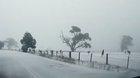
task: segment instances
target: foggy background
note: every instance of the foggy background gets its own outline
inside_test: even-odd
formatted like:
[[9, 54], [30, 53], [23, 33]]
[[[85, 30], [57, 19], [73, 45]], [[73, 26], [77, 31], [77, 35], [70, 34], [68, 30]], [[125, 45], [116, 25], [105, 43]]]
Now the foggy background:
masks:
[[69, 31], [70, 27], [74, 25], [80, 27], [83, 31], [84, 32], [88, 32], [90, 35], [92, 39], [92, 48], [89, 50], [94, 50], [105, 49], [111, 51], [120, 51], [120, 43], [122, 35], [129, 35], [134, 38], [133, 42], [134, 46], [130, 48], [134, 51], [139, 52], [140, 50], [139, 45], [140, 47], [140, 41], [139, 43], [140, 37], [140, 5], [140, 0], [0, 0], [0, 40], [4, 40], [7, 38], [11, 37], [15, 39], [19, 42], [20, 40], [23, 36], [26, 31], [30, 32], [37, 41], [37, 49], [69, 49], [62, 42], [60, 38], [61, 30], [64, 33]]

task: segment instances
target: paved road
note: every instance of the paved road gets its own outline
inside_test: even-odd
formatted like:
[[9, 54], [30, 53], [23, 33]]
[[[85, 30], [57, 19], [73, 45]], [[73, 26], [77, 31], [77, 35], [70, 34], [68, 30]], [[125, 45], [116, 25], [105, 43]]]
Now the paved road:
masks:
[[123, 73], [109, 72], [100, 70], [96, 70], [87, 68], [74, 65], [72, 65], [65, 63], [53, 60], [52, 60], [38, 56], [26, 53], [10, 51], [6, 51], [2, 50], [0, 52], [0, 78], [124, 78]]

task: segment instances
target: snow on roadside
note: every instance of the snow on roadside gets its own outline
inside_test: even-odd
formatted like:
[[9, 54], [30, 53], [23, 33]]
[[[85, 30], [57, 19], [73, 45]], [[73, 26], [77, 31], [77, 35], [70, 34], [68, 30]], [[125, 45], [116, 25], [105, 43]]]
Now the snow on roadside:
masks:
[[44, 77], [49, 76], [49, 78], [130, 78], [134, 76], [140, 75], [140, 73], [127, 71], [128, 72], [115, 72], [111, 71], [113, 72], [102, 70], [92, 69], [84, 67], [77, 65], [70, 64], [63, 62], [58, 61], [46, 58], [34, 55], [33, 55], [26, 53], [11, 51], [6, 51], [1, 50], [0, 53], [0, 57], [7, 57], [5, 56], [11, 57], [23, 64], [23, 66], [27, 67], [29, 69], [33, 72], [37, 73], [37, 74], [42, 77], [40, 78], [46, 78]]

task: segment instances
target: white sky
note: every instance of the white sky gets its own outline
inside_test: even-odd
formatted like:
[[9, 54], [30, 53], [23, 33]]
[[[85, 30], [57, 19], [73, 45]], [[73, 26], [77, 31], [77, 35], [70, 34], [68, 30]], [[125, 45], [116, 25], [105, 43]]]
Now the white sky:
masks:
[[18, 42], [26, 31], [30, 32], [38, 42], [37, 47], [38, 48], [45, 49], [49, 48], [50, 49], [58, 49], [62, 48], [62, 49], [66, 48], [64, 44], [62, 44], [62, 42], [59, 37], [61, 33], [61, 31], [67, 32], [70, 28], [70, 26], [75, 25], [81, 27], [81, 29], [85, 32], [89, 32], [91, 37], [92, 37], [92, 42], [91, 42], [93, 46], [92, 49], [104, 49], [115, 51], [119, 51], [119, 47], [120, 39], [122, 35], [129, 35], [133, 37], [134, 39], [134, 44], [135, 44], [132, 48], [132, 50], [136, 51], [140, 51], [140, 41], [139, 43], [140, 37], [140, 4], [140, 0], [0, 0], [0, 40], [4, 40], [9, 37], [15, 38]]

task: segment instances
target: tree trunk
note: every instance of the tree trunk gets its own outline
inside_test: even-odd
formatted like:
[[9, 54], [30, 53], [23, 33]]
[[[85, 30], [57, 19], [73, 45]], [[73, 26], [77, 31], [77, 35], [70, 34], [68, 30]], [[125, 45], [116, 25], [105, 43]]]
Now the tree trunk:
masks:
[[71, 51], [69, 53], [69, 58], [73, 58], [71, 56], [71, 53], [75, 51], [76, 50], [72, 47], [70, 47]]
[[71, 48], [71, 52], [74, 52], [75, 50], [72, 46]]

